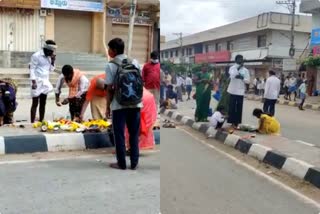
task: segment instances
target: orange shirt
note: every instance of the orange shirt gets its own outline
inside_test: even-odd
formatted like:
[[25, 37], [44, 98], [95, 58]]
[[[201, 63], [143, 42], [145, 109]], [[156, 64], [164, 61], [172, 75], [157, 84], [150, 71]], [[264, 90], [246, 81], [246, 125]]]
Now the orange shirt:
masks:
[[105, 79], [106, 75], [105, 73], [103, 74], [101, 74], [96, 76], [91, 79], [90, 84], [90, 85], [87, 92], [86, 99], [87, 101], [91, 101], [94, 96], [106, 97], [107, 92], [105, 91], [107, 90], [101, 90], [96, 88], [96, 83], [97, 79], [101, 78], [104, 79]]

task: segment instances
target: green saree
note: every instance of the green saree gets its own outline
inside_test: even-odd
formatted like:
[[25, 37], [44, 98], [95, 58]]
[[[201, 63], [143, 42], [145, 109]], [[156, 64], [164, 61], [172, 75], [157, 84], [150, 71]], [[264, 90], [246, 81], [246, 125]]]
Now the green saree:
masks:
[[[196, 104], [195, 121], [198, 122], [207, 122], [210, 103], [211, 97], [212, 86], [210, 83], [206, 83], [198, 82], [196, 85]], [[204, 73], [200, 71], [197, 75], [197, 80], [206, 80], [211, 81], [212, 79], [212, 74], [208, 72]]]
[[221, 80], [221, 97], [219, 102], [217, 106], [217, 109], [220, 106], [224, 108], [225, 115], [226, 114], [228, 113], [229, 105], [230, 94], [227, 91], [230, 82], [230, 78], [224, 75], [223, 76]]

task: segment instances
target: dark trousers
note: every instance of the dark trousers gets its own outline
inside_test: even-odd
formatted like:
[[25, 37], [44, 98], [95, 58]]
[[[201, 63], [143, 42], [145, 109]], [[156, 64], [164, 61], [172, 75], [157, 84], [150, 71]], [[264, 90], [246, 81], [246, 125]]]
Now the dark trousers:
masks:
[[80, 116], [82, 109], [84, 103], [86, 98], [86, 93], [85, 93], [79, 98], [71, 98], [67, 99], [69, 100], [69, 111], [71, 116], [71, 120], [73, 120], [77, 117], [81, 117]]
[[39, 113], [39, 120], [41, 123], [44, 119], [47, 96], [46, 94], [41, 94], [41, 95], [37, 97], [33, 97], [32, 100], [31, 115], [31, 123], [34, 123], [35, 121], [36, 113], [39, 102], [40, 100]]
[[140, 108], [133, 108], [131, 109], [126, 109], [116, 110], [112, 112], [112, 121], [116, 151], [117, 161], [120, 168], [125, 169], [126, 167], [126, 157], [125, 136], [125, 126], [127, 127], [129, 134], [130, 153], [131, 167], [133, 168], [137, 166], [139, 161], [139, 145], [140, 123]]
[[218, 122], [215, 128], [217, 131], [217, 129], [221, 129], [223, 126], [224, 122], [220, 122], [222, 123]]
[[265, 99], [264, 103], [263, 108], [264, 113], [268, 113], [270, 116], [274, 116], [275, 114], [275, 105], [277, 101], [278, 100]]
[[238, 126], [240, 123], [241, 125], [242, 120], [243, 102], [244, 96], [234, 95], [230, 94], [229, 107], [228, 116], [228, 123], [232, 124], [236, 126]]

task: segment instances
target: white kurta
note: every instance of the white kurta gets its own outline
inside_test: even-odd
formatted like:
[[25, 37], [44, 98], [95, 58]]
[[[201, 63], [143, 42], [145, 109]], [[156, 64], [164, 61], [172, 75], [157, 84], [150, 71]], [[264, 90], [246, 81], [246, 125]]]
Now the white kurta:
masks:
[[32, 85], [32, 80], [35, 80], [37, 84], [37, 88], [36, 89], [32, 89], [32, 87], [31, 88], [31, 96], [33, 97], [37, 97], [41, 95], [42, 94], [47, 94], [53, 91], [53, 87], [51, 83], [49, 78], [50, 76], [50, 72], [54, 71], [54, 66], [51, 65], [51, 57], [46, 57], [42, 49], [32, 55], [30, 65], [30, 74], [31, 86], [33, 86]]

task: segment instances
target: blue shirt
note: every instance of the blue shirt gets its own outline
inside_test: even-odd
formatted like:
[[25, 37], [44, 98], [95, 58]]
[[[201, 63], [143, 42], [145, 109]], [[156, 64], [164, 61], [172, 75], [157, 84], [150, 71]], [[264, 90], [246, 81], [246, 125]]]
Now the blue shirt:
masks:
[[[107, 63], [105, 72], [106, 74], [105, 84], [108, 85], [114, 85], [115, 78], [118, 68], [119, 67], [115, 64], [110, 62], [108, 63]], [[141, 108], [143, 107], [142, 102], [136, 105], [128, 106], [123, 106], [118, 103], [115, 97], [114, 96], [110, 107], [112, 111], [128, 108]], [[115, 59], [119, 59], [122, 60], [127, 59], [127, 56], [123, 54], [116, 56]], [[134, 65], [141, 71], [141, 69], [137, 61], [138, 60], [133, 60], [132, 63]]]

